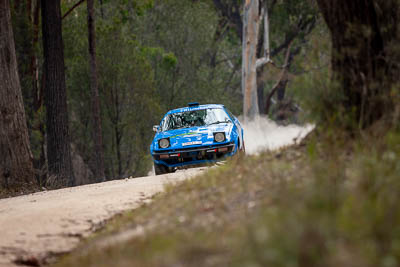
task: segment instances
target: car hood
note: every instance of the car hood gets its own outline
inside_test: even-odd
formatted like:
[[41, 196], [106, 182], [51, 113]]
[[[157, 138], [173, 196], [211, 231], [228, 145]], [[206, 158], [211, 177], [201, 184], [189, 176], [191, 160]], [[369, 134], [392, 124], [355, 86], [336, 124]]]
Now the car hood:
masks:
[[[208, 145], [212, 145], [214, 142], [214, 137], [213, 133], [218, 132], [225, 132], [226, 140], [230, 142], [230, 138], [233, 127], [233, 123], [221, 123], [215, 125], [203, 126], [179, 129], [161, 132], [156, 134], [154, 140], [156, 148], [158, 148], [158, 140], [164, 138], [170, 138], [170, 146], [168, 149], [174, 148], [195, 146]], [[195, 143], [192, 145], [188, 144], [191, 142]]]

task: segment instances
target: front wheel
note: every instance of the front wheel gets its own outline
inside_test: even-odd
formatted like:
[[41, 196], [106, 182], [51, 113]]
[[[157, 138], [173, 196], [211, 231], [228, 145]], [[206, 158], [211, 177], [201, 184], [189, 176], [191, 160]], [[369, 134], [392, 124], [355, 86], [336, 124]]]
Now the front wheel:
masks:
[[167, 167], [161, 164], [158, 164], [154, 163], [154, 167], [155, 173], [156, 175], [160, 175], [168, 173], [168, 171]]

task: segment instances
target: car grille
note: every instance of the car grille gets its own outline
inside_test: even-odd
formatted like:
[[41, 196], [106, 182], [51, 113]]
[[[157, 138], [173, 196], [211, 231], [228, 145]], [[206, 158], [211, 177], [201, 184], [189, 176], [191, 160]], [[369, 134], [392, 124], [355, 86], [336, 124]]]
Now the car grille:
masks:
[[193, 147], [184, 148], [164, 150], [156, 150], [153, 152], [157, 154], [160, 153], [176, 153], [188, 151], [195, 151], [201, 149], [210, 149], [222, 147], [231, 145], [233, 144], [228, 144], [224, 143], [226, 144], [220, 144], [207, 146]]
[[225, 154], [229, 153], [233, 151], [235, 146], [234, 144], [223, 144], [219, 145], [207, 146], [192, 148], [186, 148], [173, 150], [155, 151], [153, 155], [155, 160], [161, 160], [169, 164], [173, 164], [184, 163], [199, 160], [217, 160], [225, 156]]

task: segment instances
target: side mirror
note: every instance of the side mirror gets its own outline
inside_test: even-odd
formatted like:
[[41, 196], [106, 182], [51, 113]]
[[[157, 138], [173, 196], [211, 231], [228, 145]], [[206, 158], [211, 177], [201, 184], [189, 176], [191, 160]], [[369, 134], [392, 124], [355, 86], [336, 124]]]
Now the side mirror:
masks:
[[160, 126], [158, 125], [154, 125], [153, 127], [153, 131], [156, 132], [160, 132]]

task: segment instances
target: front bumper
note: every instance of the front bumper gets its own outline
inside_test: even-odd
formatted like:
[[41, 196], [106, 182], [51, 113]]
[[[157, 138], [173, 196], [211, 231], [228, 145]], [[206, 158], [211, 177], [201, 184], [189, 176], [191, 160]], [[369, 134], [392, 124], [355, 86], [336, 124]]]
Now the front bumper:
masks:
[[209, 163], [213, 163], [226, 158], [226, 157], [233, 156], [236, 152], [236, 146], [233, 142], [228, 144], [223, 144], [204, 147], [189, 148], [169, 150], [159, 151], [153, 151], [152, 155], [155, 163], [164, 165], [172, 168], [177, 167], [181, 167], [191, 165], [200, 165]]

